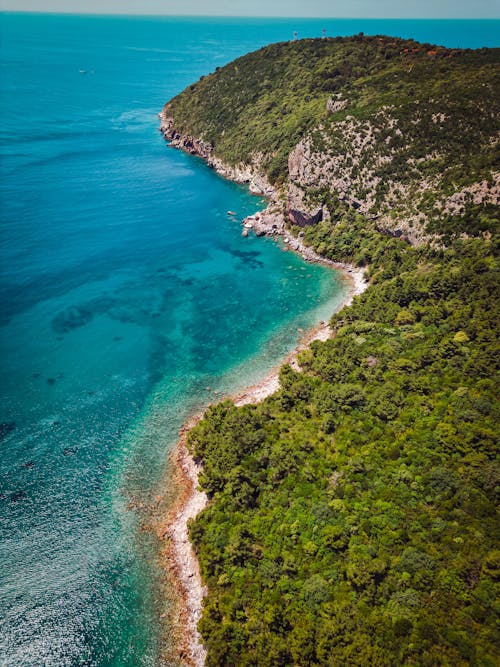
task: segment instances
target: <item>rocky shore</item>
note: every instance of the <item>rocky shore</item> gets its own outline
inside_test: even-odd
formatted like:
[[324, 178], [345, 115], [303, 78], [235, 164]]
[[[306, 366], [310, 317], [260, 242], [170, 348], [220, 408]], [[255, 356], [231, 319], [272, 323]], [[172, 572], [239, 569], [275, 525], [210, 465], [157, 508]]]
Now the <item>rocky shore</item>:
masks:
[[[199, 414], [187, 421], [179, 433], [179, 439], [175, 448], [171, 453], [170, 460], [174, 465], [176, 481], [181, 490], [178, 498], [166, 520], [162, 539], [169, 541], [166, 553], [166, 567], [172, 577], [178, 602], [175, 623], [175, 632], [177, 639], [177, 653], [182, 662], [190, 667], [201, 667], [205, 664], [206, 654], [197, 625], [201, 616], [203, 600], [206, 590], [201, 578], [198, 560], [189, 540], [188, 523], [198, 515], [206, 506], [208, 501], [207, 495], [198, 489], [198, 478], [202, 468], [193, 458], [187, 449], [187, 437], [189, 432], [202, 418], [204, 414]], [[279, 390], [279, 372], [282, 365], [288, 362], [294, 369], [299, 370], [297, 359], [299, 353], [304, 350], [315, 340], [326, 340], [332, 335], [328, 323], [322, 322], [307, 332], [288, 356], [258, 383], [249, 387], [232, 397], [236, 406], [259, 403]], [[338, 310], [351, 303], [354, 296], [361, 294], [368, 286], [362, 271], [338, 263], [334, 267], [342, 270], [350, 286], [343, 302], [338, 306]]]
[[[226, 179], [248, 186], [251, 193], [266, 197], [269, 201], [268, 206], [263, 210], [245, 218], [242, 223], [245, 233], [251, 230], [258, 236], [282, 236], [284, 244], [301, 255], [304, 260], [321, 263], [342, 271], [353, 277], [358, 276], [355, 280], [362, 280], [363, 271], [347, 264], [332, 261], [320, 256], [311, 248], [305, 245], [301, 236], [295, 238], [286, 227], [285, 215], [291, 216], [291, 201], [284, 207], [280, 199], [280, 194], [267, 180], [263, 174], [259, 172], [259, 157], [255, 158], [253, 164], [233, 167], [224, 163], [219, 159], [213, 156], [211, 145], [190, 135], [184, 135], [175, 128], [173, 119], [168, 116], [168, 103], [159, 115], [161, 123], [159, 130], [172, 147], [180, 149], [190, 154], [203, 158], [209, 166]], [[298, 169], [295, 157], [291, 156], [289, 167], [291, 173]], [[303, 219], [310, 214], [302, 210]]]
[[159, 115], [161, 123], [159, 130], [172, 147], [180, 149], [190, 154], [203, 158], [209, 166], [226, 179], [243, 184], [247, 184], [251, 193], [264, 196], [274, 201], [278, 194], [276, 190], [259, 171], [260, 159], [256, 157], [253, 164], [246, 164], [233, 167], [226, 164], [212, 154], [212, 146], [208, 143], [193, 136], [180, 133], [175, 127], [173, 119], [168, 116], [168, 103]]
[[188, 527], [190, 520], [195, 518], [205, 507], [208, 500], [206, 494], [198, 489], [198, 479], [200, 468], [189, 453], [187, 447], [187, 436], [191, 428], [203, 417], [201, 413], [187, 421], [179, 432], [179, 438], [176, 446], [169, 457], [174, 469], [174, 480], [180, 492], [165, 522], [161, 537], [167, 544], [165, 552], [166, 564], [176, 593], [175, 618], [173, 624], [176, 651], [183, 664], [193, 667], [200, 667], [205, 664], [206, 652], [197, 628], [202, 609], [202, 601], [205, 594], [205, 588], [202, 582], [198, 561], [189, 540]]
[[[283, 242], [289, 249], [299, 253], [305, 261], [323, 264], [341, 271], [353, 281], [355, 286], [353, 291], [358, 294], [366, 289], [364, 270], [345, 263], [333, 261], [323, 257], [304, 244], [302, 236], [295, 236], [286, 228], [285, 219], [276, 202], [272, 201], [266, 209], [248, 217], [243, 220], [243, 227], [247, 230], [252, 229], [257, 236], [277, 236], [282, 237]], [[352, 301], [353, 294], [349, 302], [342, 305], [349, 305]]]

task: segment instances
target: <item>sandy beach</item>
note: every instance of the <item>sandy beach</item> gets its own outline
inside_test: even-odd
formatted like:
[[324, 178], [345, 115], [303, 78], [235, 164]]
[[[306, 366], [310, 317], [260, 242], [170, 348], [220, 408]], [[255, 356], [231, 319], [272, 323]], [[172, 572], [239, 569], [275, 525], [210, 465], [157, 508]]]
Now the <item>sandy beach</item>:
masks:
[[[204, 414], [199, 414], [188, 420], [180, 431], [177, 444], [170, 454], [170, 459], [174, 467], [174, 478], [181, 491], [165, 522], [162, 538], [167, 542], [165, 551], [166, 557], [165, 567], [172, 578], [177, 600], [177, 606], [174, 623], [177, 653], [183, 664], [193, 667], [204, 667], [206, 655], [197, 626], [202, 610], [202, 603], [205, 592], [198, 561], [188, 537], [188, 522], [193, 519], [206, 507], [208, 500], [207, 495], [198, 489], [198, 478], [201, 468], [189, 453], [187, 447], [187, 437], [190, 429], [199, 422]], [[288, 363], [298, 371], [297, 356], [315, 340], [327, 340], [331, 334], [329, 324], [321, 322], [303, 336], [295, 348], [268, 374], [260, 382], [231, 397], [236, 406], [259, 403], [279, 389], [279, 372], [282, 365]], [[308, 261], [320, 261], [342, 271], [349, 287], [345, 298], [336, 310], [351, 304], [354, 297], [362, 293], [369, 286], [364, 277], [364, 271], [346, 264], [331, 262], [320, 257], [308, 248]]]

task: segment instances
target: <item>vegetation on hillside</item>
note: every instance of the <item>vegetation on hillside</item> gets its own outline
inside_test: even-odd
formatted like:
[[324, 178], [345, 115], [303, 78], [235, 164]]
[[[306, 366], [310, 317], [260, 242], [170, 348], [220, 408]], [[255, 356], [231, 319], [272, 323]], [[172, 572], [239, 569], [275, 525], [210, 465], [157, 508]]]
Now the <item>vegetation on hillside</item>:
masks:
[[[496, 665], [500, 565], [497, 513], [499, 468], [496, 458], [496, 427], [498, 420], [494, 374], [498, 359], [498, 275], [493, 241], [457, 241], [447, 250], [413, 249], [397, 239], [381, 240], [373, 255], [373, 285], [354, 305], [333, 317], [334, 339], [315, 344], [301, 355], [302, 374], [283, 367], [280, 392], [260, 405], [236, 409], [229, 401], [213, 407], [189, 436], [193, 453], [205, 464], [201, 484], [212, 499], [208, 508], [190, 528], [209, 593], [200, 627], [209, 652], [208, 665], [339, 665]], [[347, 245], [345, 258], [354, 254]]]
[[[332, 318], [333, 339], [315, 343], [298, 357], [302, 372], [283, 367], [280, 391], [259, 405], [236, 408], [229, 400], [212, 407], [189, 435], [189, 447], [203, 465], [201, 485], [211, 497], [207, 509], [190, 525], [208, 592], [200, 626], [211, 666], [372, 666], [497, 665], [500, 556], [497, 513], [500, 473], [497, 455], [498, 402], [496, 398], [499, 323], [497, 210], [490, 204], [470, 202], [464, 213], [435, 214], [435, 190], [429, 190], [427, 211], [432, 242], [415, 247], [383, 230], [374, 216], [358, 213], [323, 184], [321, 191], [307, 193], [328, 207], [329, 218], [304, 230], [305, 241], [325, 256], [367, 267], [371, 285], [365, 293]], [[387, 106], [398, 105], [398, 122], [414, 139], [394, 169], [402, 179], [412, 158], [432, 176], [439, 174], [443, 193], [488, 177], [495, 165], [493, 107], [499, 103], [491, 83], [498, 72], [498, 53], [490, 51], [451, 51], [409, 41], [359, 37], [273, 45], [232, 63], [174, 99], [170, 108], [179, 129], [213, 142], [215, 153], [236, 164], [262, 152], [264, 169], [278, 182], [286, 180], [285, 159], [300, 139], [324, 122], [316, 142], [342, 141], [328, 126], [350, 114], [363, 121]], [[447, 119], [440, 134], [440, 159], [428, 158], [435, 123], [427, 120], [445, 106]], [[338, 93], [352, 105], [326, 115], [326, 100]], [[386, 140], [376, 134], [374, 149], [380, 155]], [[423, 108], [423, 124], [412, 123]], [[395, 200], [396, 222], [401, 213]]]
[[[230, 165], [257, 161], [272, 183], [279, 186], [287, 183], [289, 154], [301, 139], [310, 137], [313, 151], [323, 157], [323, 163], [333, 156], [335, 171], [349, 181], [349, 196], [359, 202], [370, 196], [370, 214], [415, 217], [420, 211], [427, 220], [437, 217], [435, 207], [445, 207], [439, 218], [447, 229], [461, 223], [446, 208], [446, 198], [462, 188], [482, 180], [491, 181], [494, 172], [499, 170], [498, 133], [500, 74], [500, 49], [459, 50], [381, 36], [360, 36], [305, 40], [273, 44], [240, 58], [198, 81], [168, 103], [165, 113], [173, 118], [176, 130], [203, 140], [212, 146], [214, 155]], [[397, 183], [398, 191], [391, 197], [391, 182]], [[434, 224], [429, 231], [435, 233], [440, 229]]]

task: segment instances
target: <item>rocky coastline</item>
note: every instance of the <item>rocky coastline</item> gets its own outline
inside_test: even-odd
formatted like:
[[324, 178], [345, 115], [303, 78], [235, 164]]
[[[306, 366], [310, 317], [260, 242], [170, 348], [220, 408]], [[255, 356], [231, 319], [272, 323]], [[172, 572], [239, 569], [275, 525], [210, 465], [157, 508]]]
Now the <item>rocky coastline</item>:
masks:
[[[203, 413], [189, 419], [179, 433], [179, 441], [169, 457], [175, 468], [174, 474], [180, 489], [179, 495], [164, 524], [163, 539], [168, 541], [166, 552], [166, 567], [172, 579], [178, 600], [176, 618], [177, 653], [182, 663], [191, 667], [204, 667], [206, 654], [197, 625], [202, 613], [203, 598], [206, 592], [201, 577], [199, 564], [189, 539], [188, 524], [206, 507], [208, 500], [207, 495], [198, 489], [198, 479], [201, 468], [188, 451], [187, 438], [190, 429], [202, 419]], [[244, 236], [251, 230], [258, 236], [281, 237], [285, 247], [300, 254], [305, 261], [321, 263], [341, 271], [349, 286], [346, 296], [337, 309], [350, 305], [354, 297], [364, 292], [368, 286], [363, 269], [324, 258], [305, 245], [301, 237], [295, 237], [286, 229], [285, 216], [278, 192], [258, 171], [258, 160], [254, 165], [229, 166], [213, 156], [211, 146], [199, 139], [179, 133], [175, 128], [173, 120], [167, 116], [168, 104], [159, 115], [161, 120], [160, 131], [171, 146], [202, 158], [222, 176], [235, 182], [247, 184], [251, 192], [267, 198], [270, 202], [265, 209], [242, 220]], [[232, 398], [236, 406], [259, 403], [279, 389], [279, 370], [286, 362], [299, 371], [297, 356], [315, 340], [326, 340], [332, 335], [328, 323], [320, 322], [317, 326], [308, 331], [289, 355], [260, 382], [244, 390]]]
[[209, 166], [226, 179], [242, 184], [247, 184], [251, 193], [264, 196], [271, 200], [276, 201], [278, 194], [276, 190], [259, 171], [259, 159], [255, 158], [254, 163], [250, 165], [246, 164], [235, 167], [226, 164], [221, 160], [214, 156], [211, 144], [190, 135], [183, 134], [175, 128], [173, 119], [168, 116], [168, 104], [159, 115], [161, 123], [159, 130], [172, 147], [180, 149], [190, 154], [203, 158]]
[[[205, 160], [208, 166], [225, 178], [234, 182], [247, 185], [251, 193], [262, 196], [268, 199], [268, 205], [265, 209], [245, 218], [242, 222], [244, 234], [251, 230], [258, 236], [282, 236], [284, 244], [301, 255], [304, 260], [327, 265], [351, 275], [364, 272], [360, 269], [356, 269], [351, 265], [326, 259], [304, 244], [301, 235], [297, 237], [287, 230], [285, 215], [293, 222], [292, 206], [298, 203], [289, 199], [285, 208], [280, 198], [280, 193], [267, 180], [263, 174], [259, 172], [259, 161], [257, 157], [252, 165], [241, 165], [234, 167], [226, 164], [212, 155], [212, 146], [206, 142], [189, 135], [182, 134], [175, 128], [173, 119], [168, 116], [168, 103], [159, 115], [161, 123], [159, 130], [170, 146], [184, 151]], [[303, 220], [309, 219], [313, 214], [302, 207], [300, 214]], [[289, 168], [292, 175], [297, 168], [295, 159], [291, 154]]]
[[[177, 599], [174, 628], [176, 652], [182, 663], [190, 667], [201, 667], [205, 665], [206, 654], [197, 625], [201, 617], [203, 600], [207, 591], [202, 580], [198, 561], [189, 539], [188, 524], [207, 506], [208, 496], [199, 489], [198, 482], [201, 467], [190, 454], [187, 445], [188, 432], [203, 418], [203, 412], [189, 419], [179, 432], [179, 439], [169, 457], [174, 469], [174, 477], [180, 492], [164, 523], [160, 538], [168, 543], [165, 552], [165, 566], [170, 575]], [[300, 352], [308, 348], [314, 340], [326, 341], [332, 334], [327, 322], [321, 322], [305, 334], [294, 349], [267, 375], [258, 383], [246, 388], [231, 398], [237, 407], [262, 402], [279, 389], [279, 374], [281, 366], [286, 363], [296, 370], [300, 370], [297, 358]], [[348, 268], [342, 264], [334, 264], [334, 268], [343, 270], [349, 287], [345, 298], [336, 310], [350, 304], [355, 296], [361, 294], [368, 286], [362, 271]]]

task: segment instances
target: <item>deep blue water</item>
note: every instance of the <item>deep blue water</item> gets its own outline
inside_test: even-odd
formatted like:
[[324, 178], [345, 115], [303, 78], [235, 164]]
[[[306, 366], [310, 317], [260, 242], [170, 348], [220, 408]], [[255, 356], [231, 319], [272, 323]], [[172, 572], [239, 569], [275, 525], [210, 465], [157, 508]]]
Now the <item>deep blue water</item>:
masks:
[[389, 33], [452, 46], [498, 45], [498, 22], [238, 20], [131, 18], [2, 14], [1, 24], [0, 350], [0, 379], [2, 436], [0, 466], [0, 664], [10, 665], [157, 665], [160, 619], [168, 604], [159, 595], [154, 537], [140, 532], [136, 513], [126, 510], [131, 497], [147, 506], [165, 491], [161, 484], [167, 453], [184, 418], [214, 395], [206, 390], [230, 391], [254, 381], [295, 345], [299, 329], [329, 315], [342, 296], [343, 286], [330, 270], [306, 264], [268, 239], [241, 238], [241, 226], [225, 212], [234, 209], [240, 218], [260, 208], [262, 202], [240, 187], [222, 180], [197, 159], [168, 148], [157, 131], [157, 115], [164, 102], [200, 76], [242, 54], [270, 42], [289, 39], [296, 29], [301, 37], [327, 34]]

